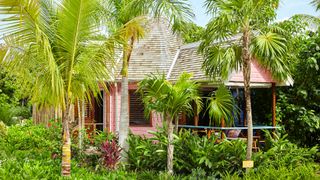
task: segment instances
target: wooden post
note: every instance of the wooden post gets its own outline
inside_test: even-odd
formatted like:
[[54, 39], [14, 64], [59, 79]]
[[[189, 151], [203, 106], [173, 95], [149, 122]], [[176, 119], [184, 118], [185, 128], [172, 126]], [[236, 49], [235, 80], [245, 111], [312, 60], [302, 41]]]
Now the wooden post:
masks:
[[[275, 83], [272, 83], [272, 126], [275, 127], [276, 125], [276, 88]], [[275, 129], [272, 131], [275, 132]]]
[[[225, 136], [224, 130], [221, 130], [221, 139], [224, 140]], [[225, 121], [223, 117], [221, 120], [221, 127], [225, 127]]]
[[198, 126], [199, 120], [199, 116], [197, 111], [197, 107], [195, 105], [194, 110], [194, 116], [195, 114], [194, 119], [194, 125], [197, 126]]

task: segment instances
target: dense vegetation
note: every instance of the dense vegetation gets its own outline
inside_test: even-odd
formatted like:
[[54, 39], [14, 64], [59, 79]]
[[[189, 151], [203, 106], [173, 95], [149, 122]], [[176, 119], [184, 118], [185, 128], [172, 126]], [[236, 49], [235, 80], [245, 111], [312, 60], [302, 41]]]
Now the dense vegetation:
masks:
[[[284, 138], [274, 141], [270, 139], [268, 147], [254, 156], [255, 164], [255, 168], [246, 175], [241, 167], [241, 163], [245, 156], [245, 143], [239, 140], [233, 141], [224, 141], [218, 144], [214, 143], [217, 139], [212, 138], [200, 137], [187, 131], [180, 131], [180, 133], [175, 135], [174, 143], [176, 148], [174, 156], [174, 167], [176, 174], [171, 177], [164, 173], [166, 165], [166, 159], [167, 135], [165, 129], [159, 129], [159, 132], [153, 132], [155, 138], [147, 139], [134, 135], [130, 135], [129, 141], [130, 149], [128, 156], [129, 160], [128, 164], [119, 164], [118, 170], [113, 170], [107, 167], [103, 160], [105, 156], [102, 145], [112, 141], [113, 137], [112, 134], [98, 133], [91, 139], [87, 139], [85, 145], [94, 149], [95, 147], [97, 153], [82, 152], [77, 148], [76, 139], [73, 139], [74, 146], [72, 148], [73, 155], [72, 160], [73, 167], [72, 179], [170, 179], [193, 179], [195, 178], [206, 179], [221, 177], [223, 179], [253, 179], [272, 179], [276, 177], [282, 179], [294, 178], [307, 179], [318, 177], [316, 173], [320, 168], [313, 162], [316, 157], [316, 148], [308, 149], [298, 147]], [[22, 125], [15, 125], [7, 127], [0, 123], [0, 160], [0, 179], [61, 179], [60, 175], [61, 149], [62, 144], [60, 140], [62, 127], [60, 123], [51, 122], [51, 127], [47, 128], [40, 125], [33, 125], [31, 121], [27, 121]]]
[[20, 88], [19, 83], [14, 77], [9, 75], [7, 71], [3, 68], [0, 67], [0, 121], [1, 121], [8, 125], [14, 124], [25, 118], [29, 118], [31, 116], [30, 111], [31, 113], [30, 106], [27, 101], [28, 100], [23, 98], [23, 93]]
[[316, 32], [308, 31], [304, 28], [309, 26], [305, 23], [299, 21], [299, 16], [295, 16], [289, 20], [282, 23], [283, 28], [292, 33], [291, 39], [293, 51], [294, 51], [291, 65], [291, 69], [294, 82], [293, 87], [285, 88], [281, 88], [278, 93], [278, 114], [279, 122], [284, 126], [290, 140], [297, 143], [302, 146], [309, 146], [309, 147], [320, 144], [320, 72], [320, 32], [318, 29]]
[[[254, 43], [244, 43], [248, 48], [256, 45], [267, 47], [268, 43], [262, 44], [256, 43], [258, 38], [270, 40], [275, 37], [274, 46], [267, 52], [277, 54], [286, 52], [278, 58], [262, 51], [263, 60], [268, 60], [263, 65], [279, 73], [279, 64], [285, 64], [292, 74], [295, 85], [278, 89], [277, 120], [283, 128], [279, 136], [272, 138], [270, 134], [266, 134], [267, 141], [260, 145], [261, 151], [253, 154], [254, 168], [246, 173], [242, 166], [242, 161], [246, 159], [246, 142], [241, 140], [223, 141], [217, 137], [208, 138], [183, 130], [178, 133], [169, 134], [167, 128], [159, 128], [157, 132], [151, 132], [154, 136], [149, 139], [131, 134], [128, 139], [129, 150], [119, 148], [117, 137], [112, 134], [97, 132], [84, 137], [84, 142], [82, 150], [79, 145], [79, 139], [72, 136], [72, 179], [212, 179], [216, 178], [227, 179], [306, 179], [319, 178], [320, 113], [320, 30], [313, 32], [305, 28], [307, 24], [298, 16], [274, 26], [267, 23], [270, 19], [259, 12], [254, 13], [246, 7], [257, 9], [248, 1], [238, 1], [244, 4], [249, 2], [248, 6], [237, 10], [239, 14], [246, 13], [247, 18], [233, 14], [235, 18], [229, 18], [230, 8], [235, 11], [234, 1], [229, 0], [230, 4], [219, 7], [226, 12], [218, 10], [214, 0], [208, 3], [208, 8], [221, 14], [221, 18], [214, 19], [205, 29], [192, 23], [181, 23], [179, 29], [185, 44], [201, 40], [207, 41], [205, 48], [212, 46], [216, 39], [225, 38], [232, 34], [238, 34], [240, 29], [249, 30], [251, 25], [256, 24], [251, 30], [260, 29], [266, 36], [251, 34]], [[148, 1], [150, 6], [144, 6], [143, 1], [137, 0], [141, 5], [141, 9], [126, 0], [119, 4], [118, 1], [113, 1], [112, 16], [117, 23], [112, 25], [121, 30], [109, 39], [100, 36], [107, 44], [99, 43], [87, 44], [96, 38], [95, 30], [103, 20], [95, 22], [96, 17], [91, 15], [91, 3], [100, 7], [98, 0], [87, 2], [86, 8], [76, 8], [73, 3], [80, 5], [80, 1], [65, 1], [68, 6], [61, 6], [60, 12], [54, 16], [56, 6], [45, 0], [41, 3], [42, 13], [38, 13], [38, 4], [31, 0], [23, 1], [27, 6], [21, 11], [27, 11], [28, 16], [6, 19], [18, 24], [16, 28], [7, 28], [7, 32], [20, 33], [20, 40], [7, 37], [6, 42], [25, 48], [28, 56], [24, 56], [18, 51], [6, 57], [21, 62], [20, 67], [13, 63], [10, 66], [16, 77], [0, 66], [0, 179], [64, 179], [60, 176], [62, 153], [62, 125], [60, 121], [51, 121], [48, 127], [33, 124], [32, 120], [21, 120], [31, 117], [31, 107], [24, 95], [28, 95], [39, 101], [48, 98], [45, 102], [62, 100], [56, 104], [63, 104], [66, 99], [53, 93], [49, 96], [51, 87], [47, 80], [52, 76], [45, 67], [47, 59], [56, 58], [51, 68], [52, 72], [67, 72], [60, 74], [63, 82], [70, 81], [68, 87], [61, 88], [61, 83], [56, 84], [56, 88], [73, 103], [87, 95], [91, 97], [90, 92], [99, 92], [94, 73], [103, 81], [110, 75], [104, 67], [106, 59], [113, 58], [114, 43], [121, 43], [124, 53], [123, 59], [129, 62], [132, 45], [144, 34], [142, 15], [149, 11], [157, 13], [156, 18], [162, 11], [167, 15], [171, 14], [174, 20], [179, 20], [178, 16], [189, 12], [189, 6], [182, 4], [177, 13], [166, 5], [152, 4], [158, 1]], [[224, 70], [218, 66], [222, 63], [234, 65], [238, 63], [224, 63], [238, 55], [242, 47], [235, 44], [228, 52], [222, 48], [230, 48], [223, 45], [208, 49], [206, 64], [210, 72]], [[170, 97], [167, 89], [161, 95], [158, 91], [152, 94], [161, 96], [152, 104], [153, 97], [143, 89], [142, 94], [150, 96], [145, 103], [152, 106], [151, 110], [157, 110], [163, 113], [169, 111], [167, 105], [175, 105], [170, 101], [163, 101], [167, 96], [169, 100], [182, 99], [179, 95], [192, 95], [187, 88], [198, 85], [192, 81], [173, 94], [175, 98]], [[254, 117], [264, 115], [262, 122], [270, 119], [267, 108], [270, 104], [263, 102], [267, 95], [262, 91], [255, 91], [253, 108], [258, 114], [253, 113]], [[170, 144], [174, 145], [173, 157], [173, 176], [165, 174], [168, 156], [167, 149]], [[182, 106], [176, 106], [172, 116], [177, 120], [180, 113], [186, 110], [191, 111], [191, 101]], [[279, 0], [261, 1], [261, 3], [268, 3], [269, 11], [264, 14], [274, 17], [275, 3]], [[74, 20], [75, 15], [65, 16], [70, 12], [83, 15], [86, 23], [82, 23], [81, 18]], [[17, 15], [15, 8], [4, 9], [0, 12]], [[1, 6], [18, 5], [11, 0], [0, 2]], [[81, 41], [71, 41], [71, 34], [76, 35], [81, 34]], [[119, 162], [122, 152], [127, 154], [128, 162]], [[224, 74], [229, 75], [229, 71], [235, 68], [226, 66]], [[259, 56], [260, 49], [253, 48], [255, 56]], [[73, 42], [67, 49], [62, 42]], [[72, 57], [70, 60], [66, 49], [72, 50]], [[217, 53], [223, 53], [223, 58], [215, 59]], [[25, 30], [22, 21], [28, 25], [29, 31]], [[22, 82], [29, 87], [21, 90]], [[249, 19], [252, 18], [252, 22], [240, 23]], [[77, 88], [83, 85], [89, 87], [85, 89]], [[53, 7], [44, 6], [44, 2], [49, 4]], [[125, 40], [119, 42], [112, 38]], [[94, 56], [96, 64], [91, 63]], [[130, 49], [126, 41], [131, 42]], [[40, 53], [45, 48], [48, 52]], [[123, 107], [128, 107], [125, 100]], [[284, 73], [283, 76], [289, 76], [289, 73]], [[235, 27], [237, 21], [240, 28]], [[36, 43], [40, 46], [30, 46]], [[271, 64], [278, 60], [282, 62]], [[268, 9], [263, 6], [262, 11]], [[81, 24], [83, 29], [77, 28]], [[242, 28], [243, 23], [248, 26]], [[100, 57], [99, 63], [96, 57]], [[160, 88], [166, 88], [161, 84]]]

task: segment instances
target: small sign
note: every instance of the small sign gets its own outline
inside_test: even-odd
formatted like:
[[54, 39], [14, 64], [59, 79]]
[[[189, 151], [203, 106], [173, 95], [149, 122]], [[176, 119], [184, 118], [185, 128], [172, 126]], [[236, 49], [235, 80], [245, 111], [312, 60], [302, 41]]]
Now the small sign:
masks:
[[242, 164], [243, 168], [253, 168], [254, 166], [254, 162], [249, 160], [245, 161], [244, 160]]

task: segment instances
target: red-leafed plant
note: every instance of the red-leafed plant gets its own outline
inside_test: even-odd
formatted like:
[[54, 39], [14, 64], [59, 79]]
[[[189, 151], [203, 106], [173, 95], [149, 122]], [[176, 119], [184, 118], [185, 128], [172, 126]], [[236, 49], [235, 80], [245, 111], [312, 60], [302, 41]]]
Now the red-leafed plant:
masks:
[[101, 149], [101, 154], [103, 162], [103, 165], [108, 169], [113, 170], [117, 168], [117, 165], [120, 159], [120, 155], [122, 150], [115, 139], [110, 140], [112, 141], [108, 140], [102, 144]]

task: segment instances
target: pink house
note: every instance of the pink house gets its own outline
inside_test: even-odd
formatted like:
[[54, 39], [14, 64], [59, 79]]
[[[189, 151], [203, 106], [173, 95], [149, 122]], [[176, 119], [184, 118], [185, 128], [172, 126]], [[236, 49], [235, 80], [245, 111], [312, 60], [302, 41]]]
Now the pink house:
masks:
[[[137, 83], [143, 79], [147, 75], [151, 73], [165, 73], [168, 79], [174, 81], [183, 72], [193, 73], [193, 78], [201, 84], [201, 91], [205, 94], [210, 92], [219, 84], [209, 80], [205, 75], [201, 68], [203, 60], [202, 56], [197, 53], [199, 43], [186, 44], [182, 44], [182, 40], [178, 36], [173, 34], [170, 28], [166, 22], [162, 20], [152, 22], [149, 27], [149, 30], [145, 37], [135, 44], [129, 64], [129, 110], [130, 128], [133, 133], [143, 135], [149, 136], [148, 131], [153, 130], [162, 123], [160, 116], [156, 114], [152, 114], [149, 118], [145, 118], [143, 110], [144, 108], [138, 94], [134, 93], [137, 88]], [[121, 85], [121, 80], [119, 74], [122, 62], [120, 57], [114, 70], [115, 73], [113, 81], [109, 82], [109, 93], [102, 91], [103, 96], [100, 103], [95, 102], [92, 108], [88, 107], [86, 114], [86, 126], [94, 125], [95, 128], [112, 132], [118, 131], [118, 124], [120, 119]], [[275, 86], [287, 86], [293, 83], [291, 81], [285, 82], [279, 82], [275, 81], [267, 70], [259, 66], [257, 62], [253, 61], [251, 65], [251, 84], [252, 88], [272, 88], [274, 93]], [[242, 72], [234, 72], [229, 75], [228, 80], [222, 82], [227, 86], [235, 90], [243, 88], [243, 79]], [[273, 119], [275, 122], [275, 93], [272, 100], [273, 108]], [[201, 122], [201, 117], [192, 117], [195, 123]], [[183, 116], [180, 123], [187, 123], [188, 118]]]

